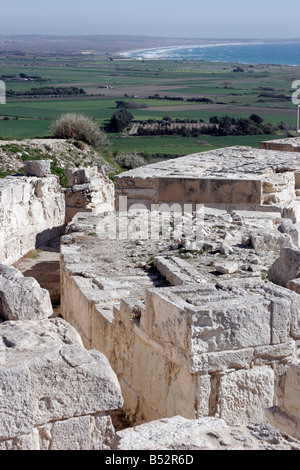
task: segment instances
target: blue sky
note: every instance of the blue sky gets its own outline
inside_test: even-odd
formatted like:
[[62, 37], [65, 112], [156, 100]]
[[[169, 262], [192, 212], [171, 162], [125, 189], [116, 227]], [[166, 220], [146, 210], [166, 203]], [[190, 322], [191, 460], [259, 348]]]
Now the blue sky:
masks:
[[107, 34], [121, 34], [172, 37], [203, 38], [293, 38], [300, 37], [300, 30], [298, 22], [299, 0], [290, 0], [286, 3], [281, 0], [165, 0], [54, 0], [11, 0], [1, 7], [1, 19], [0, 34], [62, 34], [66, 35]]

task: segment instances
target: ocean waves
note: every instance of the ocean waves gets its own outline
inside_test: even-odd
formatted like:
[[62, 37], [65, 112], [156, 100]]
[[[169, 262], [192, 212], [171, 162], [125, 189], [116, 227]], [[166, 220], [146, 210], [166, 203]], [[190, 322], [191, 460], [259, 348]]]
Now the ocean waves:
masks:
[[199, 60], [213, 62], [229, 62], [245, 64], [267, 64], [290, 65], [300, 65], [300, 41], [295, 42], [247, 42], [218, 43], [198, 45], [173, 46], [157, 48], [152, 48], [133, 51], [126, 51], [121, 54], [123, 57], [135, 59], [155, 59], [178, 60]]

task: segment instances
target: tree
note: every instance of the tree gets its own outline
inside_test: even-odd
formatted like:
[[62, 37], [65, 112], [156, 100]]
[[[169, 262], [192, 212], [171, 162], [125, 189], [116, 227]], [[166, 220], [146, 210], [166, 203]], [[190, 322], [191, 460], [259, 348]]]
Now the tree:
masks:
[[260, 115], [255, 114], [251, 114], [249, 118], [251, 120], [254, 122], [255, 122], [255, 124], [259, 125], [263, 123], [264, 119], [259, 116]]
[[130, 123], [132, 121], [133, 117], [127, 110], [128, 109], [121, 109], [121, 110], [115, 113], [112, 117], [109, 124], [108, 128], [110, 132], [115, 132], [119, 133], [126, 129]]

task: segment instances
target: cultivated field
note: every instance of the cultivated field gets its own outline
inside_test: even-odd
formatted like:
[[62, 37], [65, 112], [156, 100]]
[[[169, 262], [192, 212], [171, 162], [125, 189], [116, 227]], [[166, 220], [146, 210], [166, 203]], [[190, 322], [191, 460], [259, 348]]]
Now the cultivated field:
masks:
[[[237, 64], [221, 63], [209, 63], [201, 61], [127, 60], [109, 52], [83, 54], [79, 52], [25, 52], [21, 54], [12, 52], [0, 52], [0, 79], [5, 82], [6, 89], [19, 94], [8, 98], [5, 105], [0, 105], [0, 139], [13, 139], [51, 137], [50, 127], [53, 120], [66, 112], [82, 113], [94, 118], [103, 129], [117, 110], [117, 101], [122, 100], [135, 105], [130, 111], [134, 121], [161, 120], [167, 116], [171, 120], [181, 119], [208, 122], [212, 116], [229, 116], [237, 118], [248, 118], [253, 113], [259, 115], [264, 121], [281, 128], [271, 135], [229, 136], [224, 137], [200, 135], [196, 137], [166, 136], [129, 137], [126, 133], [120, 135], [110, 134], [111, 152], [129, 152], [146, 153], [158, 158], [186, 154], [229, 145], [250, 145], [257, 147], [260, 141], [293, 134], [296, 123], [296, 109], [291, 100], [293, 80], [300, 79], [300, 67], [287, 67], [271, 65], [243, 66], [243, 71], [235, 72]], [[42, 89], [46, 87], [72, 87], [83, 88], [84, 95], [55, 96], [25, 95], [32, 88]]]

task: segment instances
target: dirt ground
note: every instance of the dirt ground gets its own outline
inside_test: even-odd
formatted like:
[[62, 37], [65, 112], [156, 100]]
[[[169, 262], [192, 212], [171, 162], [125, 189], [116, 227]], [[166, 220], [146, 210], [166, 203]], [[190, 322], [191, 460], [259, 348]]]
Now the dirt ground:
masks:
[[54, 316], [60, 315], [60, 248], [59, 239], [57, 239], [44, 246], [30, 252], [18, 261], [14, 266], [21, 271], [25, 277], [33, 277], [38, 281], [41, 287], [46, 289], [49, 291], [54, 311]]

